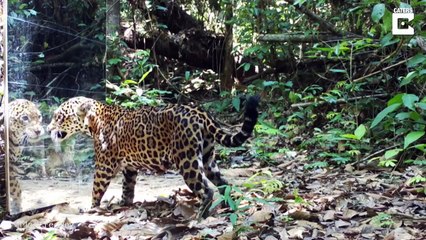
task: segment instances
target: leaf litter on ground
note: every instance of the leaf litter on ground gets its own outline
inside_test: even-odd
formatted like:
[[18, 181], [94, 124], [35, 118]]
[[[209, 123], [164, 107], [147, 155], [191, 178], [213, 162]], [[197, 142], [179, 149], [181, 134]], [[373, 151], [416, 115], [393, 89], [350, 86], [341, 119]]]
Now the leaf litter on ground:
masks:
[[[250, 167], [223, 170], [224, 174], [234, 185], [240, 186], [255, 174], [264, 178], [253, 178], [248, 188], [240, 193], [235, 193], [233, 198], [241, 198], [237, 212], [233, 212], [229, 208], [218, 206], [208, 218], [199, 221], [196, 217], [198, 211], [199, 201], [188, 189], [178, 189], [170, 197], [159, 197], [156, 201], [144, 202], [136, 202], [132, 207], [123, 207], [109, 203], [108, 208], [83, 213], [66, 205], [60, 205], [47, 212], [20, 218], [13, 222], [2, 221], [0, 235], [6, 239], [19, 239], [23, 238], [44, 239], [52, 233], [58, 238], [81, 239], [256, 239], [382, 239], [390, 240], [409, 239], [426, 239], [426, 200], [424, 192], [425, 185], [408, 184], [408, 180], [413, 176], [423, 174], [423, 170], [415, 167], [392, 171], [384, 168], [362, 169], [349, 165], [339, 167], [308, 170], [303, 166], [309, 163], [305, 155], [292, 153], [277, 160], [277, 165], [265, 167], [256, 162]], [[271, 179], [284, 183], [271, 193], [260, 187]], [[231, 215], [237, 218], [234, 224], [230, 220]]]

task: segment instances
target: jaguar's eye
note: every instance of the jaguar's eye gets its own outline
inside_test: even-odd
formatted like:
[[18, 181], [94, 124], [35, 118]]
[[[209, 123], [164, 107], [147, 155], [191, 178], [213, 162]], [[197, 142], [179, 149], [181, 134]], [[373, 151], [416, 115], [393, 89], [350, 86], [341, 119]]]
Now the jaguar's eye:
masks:
[[21, 120], [25, 122], [29, 121], [29, 117], [27, 115], [23, 115], [21, 118]]

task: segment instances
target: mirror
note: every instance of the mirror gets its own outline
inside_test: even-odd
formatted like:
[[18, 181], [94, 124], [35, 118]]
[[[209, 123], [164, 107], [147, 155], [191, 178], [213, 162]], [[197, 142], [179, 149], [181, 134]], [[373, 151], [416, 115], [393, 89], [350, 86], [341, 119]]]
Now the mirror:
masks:
[[101, 100], [105, 100], [105, 62], [106, 55], [105, 32], [105, 0], [77, 0], [47, 1], [39, 0], [27, 1], [9, 0], [7, 12], [8, 36], [7, 58], [8, 70], [8, 126], [9, 137], [8, 141], [9, 185], [9, 212], [13, 214], [67, 201], [79, 207], [90, 207], [93, 172], [93, 153], [92, 140], [85, 136], [80, 135], [60, 145], [53, 144], [46, 130], [54, 111], [61, 103], [74, 96], [85, 96]]

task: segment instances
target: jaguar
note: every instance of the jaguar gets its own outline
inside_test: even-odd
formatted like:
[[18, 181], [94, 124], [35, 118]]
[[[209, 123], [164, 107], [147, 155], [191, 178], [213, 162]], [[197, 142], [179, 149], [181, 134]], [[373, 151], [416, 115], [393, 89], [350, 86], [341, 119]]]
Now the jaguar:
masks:
[[[236, 133], [223, 129], [220, 124], [205, 111], [195, 106], [179, 104], [172, 104], [162, 107], [143, 107], [131, 110], [115, 105], [108, 105], [94, 99], [83, 97], [74, 97], [61, 104], [55, 111], [47, 128], [53, 141], [59, 143], [80, 132], [88, 135], [93, 138], [95, 155], [95, 169], [92, 193], [92, 208], [99, 207], [103, 196], [109, 185], [112, 178], [121, 171], [123, 175], [122, 195], [121, 204], [130, 206], [133, 202], [137, 174], [139, 169], [145, 169], [157, 172], [164, 172], [172, 167], [176, 168], [182, 176], [187, 186], [201, 201], [198, 217], [203, 218], [208, 216], [214, 193], [211, 183], [217, 186], [228, 185], [227, 181], [222, 175], [214, 158], [214, 146], [215, 142], [227, 147], [234, 147], [242, 145], [251, 135], [258, 118], [258, 112], [259, 96], [247, 97], [244, 115], [244, 120], [240, 130]], [[218, 188], [223, 194], [225, 188]]]
[[[30, 143], [37, 142], [44, 133], [44, 129], [42, 125], [42, 115], [36, 104], [31, 101], [24, 99], [17, 99], [10, 102], [8, 107], [9, 121], [9, 171], [9, 182], [10, 204], [9, 211], [16, 213], [22, 211], [22, 201], [21, 197], [22, 191], [21, 186], [18, 179], [19, 175], [22, 171], [19, 166], [19, 159], [22, 154], [23, 146], [28, 142]], [[0, 135], [4, 138], [4, 127], [2, 127]], [[4, 119], [3, 113], [0, 118]]]

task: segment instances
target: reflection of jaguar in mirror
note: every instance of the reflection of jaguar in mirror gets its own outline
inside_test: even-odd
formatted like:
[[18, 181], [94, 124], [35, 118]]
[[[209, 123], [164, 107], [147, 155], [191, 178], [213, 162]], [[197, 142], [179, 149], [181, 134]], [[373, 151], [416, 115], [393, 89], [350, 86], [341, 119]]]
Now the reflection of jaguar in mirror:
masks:
[[94, 138], [95, 152], [95, 173], [92, 197], [92, 207], [99, 206], [102, 198], [112, 178], [121, 170], [124, 176], [123, 181], [123, 204], [128, 205], [133, 203], [137, 171], [142, 168], [163, 172], [168, 168], [174, 166], [179, 170], [189, 188], [203, 201], [198, 215], [206, 217], [212, 201], [213, 191], [209, 184], [209, 180], [217, 186], [226, 185], [227, 181], [222, 176], [217, 165], [214, 160], [214, 141], [229, 147], [239, 146], [250, 137], [258, 117], [257, 107], [259, 99], [255, 97], [248, 98], [242, 128], [238, 133], [232, 134], [222, 129], [219, 124], [204, 111], [198, 108], [184, 105], [172, 105], [162, 108], [144, 107], [137, 110], [127, 110], [118, 106], [106, 105], [92, 99], [81, 97], [75, 97], [65, 102], [56, 110], [48, 127], [53, 141], [60, 142], [78, 132], [86, 133]]
[[33, 102], [23, 99], [19, 99], [9, 103], [8, 111], [9, 117], [9, 151], [10, 173], [10, 177], [9, 188], [11, 200], [10, 211], [13, 212], [17, 212], [21, 211], [21, 203], [22, 201], [21, 196], [22, 190], [17, 178], [20, 171], [19, 168], [19, 162], [18, 160], [22, 153], [22, 145], [28, 142], [36, 142], [44, 132], [42, 125], [42, 116], [37, 106]]

